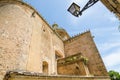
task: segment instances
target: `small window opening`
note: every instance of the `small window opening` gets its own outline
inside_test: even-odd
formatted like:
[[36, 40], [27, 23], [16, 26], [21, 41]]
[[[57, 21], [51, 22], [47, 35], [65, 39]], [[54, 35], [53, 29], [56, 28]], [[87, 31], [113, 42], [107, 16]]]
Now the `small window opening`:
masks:
[[35, 17], [35, 13], [37, 12], [34, 11], [31, 16], [31, 17]]
[[59, 59], [63, 57], [59, 52], [55, 51], [55, 59]]
[[48, 74], [48, 63], [45, 61], [43, 61], [43, 72], [44, 74]]
[[45, 29], [42, 30], [45, 32]]

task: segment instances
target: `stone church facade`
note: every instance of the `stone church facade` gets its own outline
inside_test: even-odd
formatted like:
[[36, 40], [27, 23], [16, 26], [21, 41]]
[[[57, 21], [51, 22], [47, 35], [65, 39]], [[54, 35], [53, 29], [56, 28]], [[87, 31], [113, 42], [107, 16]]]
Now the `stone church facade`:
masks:
[[[96, 77], [105, 77], [102, 79], [98, 79], [101, 80], [109, 80], [108, 74], [103, 62], [94, 42], [93, 37], [90, 32], [91, 31], [87, 31], [76, 36], [72, 37], [70, 37], [66, 31], [58, 26], [57, 24], [52, 25], [52, 27], [46, 22], [36, 10], [27, 4], [21, 1], [17, 0], [0, 0], [0, 80], [9, 80], [5, 78], [11, 78], [6, 76], [7, 73], [12, 72], [17, 72], [22, 75], [26, 75], [27, 74], [23, 74], [28, 72], [31, 73], [40, 73], [40, 74], [49, 76], [50, 75], [56, 76], [63, 75], [70, 75], [67, 77], [73, 76]], [[92, 80], [90, 79], [85, 79], [88, 80]], [[27, 79], [23, 79], [21, 80], [25, 80]], [[67, 79], [65, 80], [69, 80], [71, 79]], [[10, 79], [13, 80], [15, 79]], [[78, 80], [80, 79], [75, 79]]]

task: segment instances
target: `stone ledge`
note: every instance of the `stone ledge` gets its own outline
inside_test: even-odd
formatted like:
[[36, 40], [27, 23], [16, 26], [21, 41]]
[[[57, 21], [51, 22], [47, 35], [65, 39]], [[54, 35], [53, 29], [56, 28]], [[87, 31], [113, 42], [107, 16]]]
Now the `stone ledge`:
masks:
[[45, 75], [40, 73], [28, 72], [17, 72], [13, 71], [15, 72], [9, 71], [11, 72], [8, 72], [5, 76], [3, 80], [29, 80], [27, 79], [32, 80], [37, 80], [35, 79], [40, 80], [46, 80], [44, 79], [49, 80], [110, 80], [110, 77], [108, 76], [73, 76], [69, 75], [71, 76], [67, 75]]

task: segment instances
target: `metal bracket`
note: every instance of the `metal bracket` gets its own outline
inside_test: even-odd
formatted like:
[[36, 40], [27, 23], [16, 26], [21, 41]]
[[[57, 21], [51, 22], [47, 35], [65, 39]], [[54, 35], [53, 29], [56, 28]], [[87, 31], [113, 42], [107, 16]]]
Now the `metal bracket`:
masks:
[[81, 15], [83, 14], [81, 13], [87, 9], [92, 6], [100, 0], [89, 0], [87, 3], [79, 13]]

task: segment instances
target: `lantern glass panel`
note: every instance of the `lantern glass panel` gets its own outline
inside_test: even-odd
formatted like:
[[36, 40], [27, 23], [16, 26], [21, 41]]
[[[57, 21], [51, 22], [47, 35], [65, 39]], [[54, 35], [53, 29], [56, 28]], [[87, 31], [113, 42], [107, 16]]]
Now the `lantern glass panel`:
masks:
[[68, 9], [69, 12], [73, 15], [77, 17], [79, 16], [80, 8], [77, 4], [73, 3], [72, 3], [70, 7]]
[[73, 4], [70, 9], [70, 12], [73, 14], [75, 12], [75, 8]]

